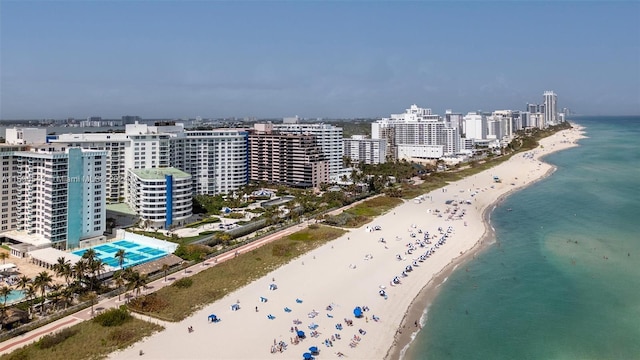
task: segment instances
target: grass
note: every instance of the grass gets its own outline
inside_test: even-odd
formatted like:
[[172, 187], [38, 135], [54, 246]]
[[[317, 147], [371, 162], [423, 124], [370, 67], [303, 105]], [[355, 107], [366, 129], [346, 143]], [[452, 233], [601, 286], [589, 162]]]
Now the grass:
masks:
[[385, 196], [380, 196], [365, 201], [343, 212], [346, 216], [346, 221], [343, 226], [351, 228], [356, 228], [372, 221], [376, 217], [403, 203], [402, 199]]
[[187, 228], [194, 228], [207, 224], [220, 222], [221, 220], [217, 217], [209, 217], [199, 221], [186, 225]]
[[[43, 346], [48, 341], [37, 342], [26, 346], [7, 354], [0, 356], [0, 360], [25, 360], [29, 359], [48, 360], [68, 360], [103, 359], [116, 350], [123, 349], [152, 334], [163, 329], [163, 327], [134, 318], [119, 326], [113, 327], [104, 327], [92, 321], [85, 321], [69, 328], [58, 334], [56, 341], [51, 341], [47, 343], [60, 342], [50, 347]], [[66, 336], [58, 336], [64, 334]]]
[[137, 308], [133, 310], [168, 321], [180, 321], [206, 305], [215, 301], [261, 277], [303, 254], [343, 235], [345, 231], [331, 227], [311, 225], [311, 227], [270, 243], [250, 252], [240, 255], [190, 277], [194, 281], [190, 287], [184, 288], [173, 286], [165, 287], [154, 293], [157, 298], [153, 304], [163, 304], [162, 308], [155, 307], [154, 311], [141, 311]]
[[162, 233], [158, 232], [142, 231], [130, 229], [127, 229], [127, 231], [133, 233], [158, 239], [172, 242], [180, 244], [188, 244], [200, 238], [204, 235], [207, 235], [201, 233], [197, 236], [187, 237], [175, 237], [167, 236]]

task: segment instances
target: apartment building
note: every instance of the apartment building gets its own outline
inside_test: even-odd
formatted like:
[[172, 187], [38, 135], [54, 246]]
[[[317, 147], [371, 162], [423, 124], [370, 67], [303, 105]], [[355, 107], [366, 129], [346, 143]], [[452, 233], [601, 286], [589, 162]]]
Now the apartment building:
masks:
[[324, 159], [328, 160], [330, 174], [338, 173], [343, 166], [343, 129], [329, 124], [295, 123], [296, 119], [289, 119], [289, 123], [273, 124], [273, 129], [281, 134], [311, 135], [315, 136], [317, 145], [320, 146]]
[[152, 126], [136, 123], [126, 125], [125, 133], [63, 134], [50, 142], [91, 149], [107, 151], [107, 197], [110, 202], [121, 202], [127, 197], [127, 169], [139, 169], [173, 167], [192, 175], [193, 189], [194, 194], [224, 194], [234, 191], [248, 182], [247, 131], [242, 129], [185, 130], [182, 123], [166, 122]]
[[323, 183], [329, 183], [330, 164], [325, 158], [323, 152], [314, 135], [304, 134], [281, 133], [275, 130], [273, 124], [256, 124], [248, 138], [250, 159], [249, 164], [249, 172], [251, 181], [264, 181], [270, 183], [303, 188], [318, 187]]
[[357, 163], [362, 162], [366, 164], [377, 164], [384, 163], [386, 160], [387, 148], [385, 139], [371, 139], [367, 138], [363, 135], [353, 135], [352, 137], [343, 139], [344, 145], [344, 156], [350, 158], [353, 163]]
[[89, 241], [103, 238], [106, 220], [105, 197], [105, 181], [106, 152], [63, 147], [49, 144], [33, 145], [21, 147], [10, 144], [0, 147], [0, 155], [3, 165], [0, 231], [7, 233], [12, 232], [11, 237], [34, 236], [59, 249], [71, 249], [80, 247], [82, 241]]
[[147, 226], [169, 228], [173, 225], [182, 225], [192, 214], [192, 176], [175, 168], [138, 169], [129, 169], [127, 173], [128, 198], [127, 202], [143, 221], [148, 221]]

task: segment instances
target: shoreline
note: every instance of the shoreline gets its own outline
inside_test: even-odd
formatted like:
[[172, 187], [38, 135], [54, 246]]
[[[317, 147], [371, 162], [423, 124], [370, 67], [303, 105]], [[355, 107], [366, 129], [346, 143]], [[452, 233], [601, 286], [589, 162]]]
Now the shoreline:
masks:
[[[519, 188], [512, 189], [501, 195], [492, 203], [487, 205], [483, 212], [482, 218], [485, 231], [473, 247], [452, 260], [426, 284], [414, 298], [406, 311], [399, 327], [394, 336], [393, 343], [385, 355], [384, 360], [397, 359], [404, 359], [407, 351], [427, 321], [429, 309], [439, 294], [441, 286], [458, 267], [467, 263], [492, 245], [496, 243], [495, 231], [491, 223], [491, 213], [509, 196], [549, 177], [557, 170], [557, 166], [544, 162], [551, 167], [540, 177]], [[580, 134], [577, 140], [587, 137], [584, 134], [584, 127], [571, 122], [572, 127]], [[544, 157], [553, 153], [571, 148], [580, 145], [573, 143], [576, 145], [555, 150], [537, 157], [537, 161], [544, 161]], [[415, 325], [411, 324], [412, 319], [418, 319], [419, 327], [415, 329]], [[540, 146], [530, 151], [539, 150]]]
[[[309, 346], [319, 346], [322, 358], [344, 357], [359, 359], [389, 358], [394, 350], [398, 354], [410, 342], [415, 318], [421, 318], [425, 310], [437, 295], [440, 286], [456, 268], [489, 246], [495, 238], [490, 222], [491, 211], [507, 196], [551, 174], [555, 168], [539, 159], [546, 154], [575, 146], [575, 140], [580, 138], [580, 129], [563, 130], [540, 141], [544, 146], [515, 155], [507, 161], [492, 168], [456, 181], [423, 195], [420, 200], [409, 200], [361, 227], [349, 230], [345, 235], [305, 254], [215, 302], [207, 305], [183, 321], [167, 324], [166, 329], [123, 350], [112, 353], [110, 359], [140, 359], [139, 351], [143, 350], [147, 357], [157, 359], [206, 359], [215, 354], [215, 358], [234, 359], [272, 358], [277, 359], [299, 359]], [[417, 247], [423, 229], [434, 243], [425, 247]], [[294, 326], [309, 334], [297, 344], [295, 340]], [[416, 258], [430, 247], [434, 251], [423, 263]], [[370, 309], [359, 318], [354, 318], [354, 306]], [[445, 232], [451, 236], [438, 248], [436, 238], [443, 238]], [[206, 320], [211, 313], [222, 320], [214, 324]], [[238, 312], [229, 307], [233, 304], [242, 305]], [[412, 243], [418, 253], [412, 254], [408, 249]], [[412, 263], [415, 269], [402, 271]], [[503, 180], [499, 183], [494, 181], [494, 175]], [[394, 275], [402, 280], [393, 284]], [[195, 330], [186, 332], [187, 327]]]

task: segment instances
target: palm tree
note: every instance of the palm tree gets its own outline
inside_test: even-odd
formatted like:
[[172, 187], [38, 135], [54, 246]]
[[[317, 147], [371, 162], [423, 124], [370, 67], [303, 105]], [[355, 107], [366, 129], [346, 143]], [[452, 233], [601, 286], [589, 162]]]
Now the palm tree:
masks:
[[0, 327], [1, 329], [3, 323], [6, 316], [6, 305], [7, 297], [11, 294], [12, 290], [12, 289], [6, 286], [4, 286], [0, 288], [0, 294], [3, 298], [3, 302], [2, 307], [0, 310]]
[[90, 291], [93, 287], [94, 283], [98, 283], [97, 280], [101, 273], [104, 272], [105, 268], [105, 264], [101, 259], [97, 258], [91, 262], [89, 263], [89, 267], [93, 275], [92, 282], [91, 280]]
[[[125, 272], [121, 270], [120, 270], [116, 272], [115, 273], [113, 277], [113, 278], [118, 289], [125, 285]], [[119, 292], [118, 296], [118, 300], [120, 303], [121, 299], [121, 295]]]
[[164, 276], [165, 276], [164, 282], [167, 282], [167, 273], [169, 269], [170, 268], [168, 264], [164, 263], [162, 267], [162, 271], [164, 272]]
[[138, 272], [136, 271], [132, 271], [129, 278], [128, 279], [129, 283], [128, 284], [129, 289], [135, 289], [136, 291], [136, 296], [140, 296], [140, 287], [144, 287], [147, 283], [148, 279], [147, 275], [142, 275]]
[[56, 276], [63, 276], [64, 271], [65, 273], [65, 268], [70, 265], [70, 261], [66, 260], [66, 258], [64, 257], [59, 257], [56, 264], [52, 266]]
[[125, 261], [126, 256], [126, 252], [124, 249], [120, 249], [115, 253], [114, 258], [118, 259], [118, 261], [120, 268], [122, 268]]
[[95, 299], [97, 298], [97, 294], [95, 291], [91, 291], [90, 293], [89, 291], [88, 297], [91, 302], [91, 314], [93, 317], [94, 313], [94, 309]]
[[7, 306], [6, 305], [7, 297], [12, 293], [12, 289], [6, 286], [2, 286], [0, 289], [0, 296], [3, 297], [3, 307]]
[[60, 292], [61, 298], [64, 302], [65, 310], [67, 309], [69, 303], [72, 302], [75, 294], [73, 289], [71, 287], [67, 286]]
[[64, 277], [66, 285], [69, 286], [70, 282], [69, 281], [73, 276], [72, 266], [69, 261], [69, 263], [65, 263], [61, 270], [61, 275]]
[[33, 314], [32, 313], [32, 307], [33, 305], [32, 300], [36, 297], [37, 293], [37, 289], [34, 283], [30, 282], [29, 281], [24, 289], [25, 298], [26, 297], [29, 303], [29, 315]]
[[85, 281], [86, 272], [88, 269], [88, 263], [86, 259], [82, 259], [76, 263], [72, 268], [72, 272], [74, 276], [80, 285], [81, 284]]
[[85, 251], [85, 252], [82, 256], [82, 258], [87, 260], [90, 265], [97, 257], [97, 254], [95, 250], [91, 248]]
[[53, 280], [51, 276], [47, 271], [42, 271], [44, 272], [41, 272], [35, 277], [34, 282], [35, 287], [41, 291], [42, 301], [41, 314], [44, 310], [45, 294], [46, 289], [51, 285], [52, 281]]
[[25, 275], [24, 275], [17, 279], [17, 287], [20, 289], [24, 290], [27, 286], [27, 285], [31, 283], [31, 279]]

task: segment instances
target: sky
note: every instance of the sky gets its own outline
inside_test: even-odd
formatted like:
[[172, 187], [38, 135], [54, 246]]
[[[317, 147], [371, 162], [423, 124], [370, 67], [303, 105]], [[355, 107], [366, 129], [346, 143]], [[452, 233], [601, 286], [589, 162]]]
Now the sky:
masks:
[[560, 108], [566, 107], [579, 114], [640, 115], [640, 1], [588, 1], [554, 2], [532, 1], [168, 1], [26, 1], [0, 0], [0, 119], [85, 118], [92, 115], [118, 119], [123, 115], [137, 115], [144, 118], [245, 117], [274, 118], [298, 115], [307, 118], [387, 117], [416, 104], [443, 115], [446, 109], [464, 113], [477, 110], [525, 109], [526, 103], [541, 103], [544, 90], [556, 91]]

